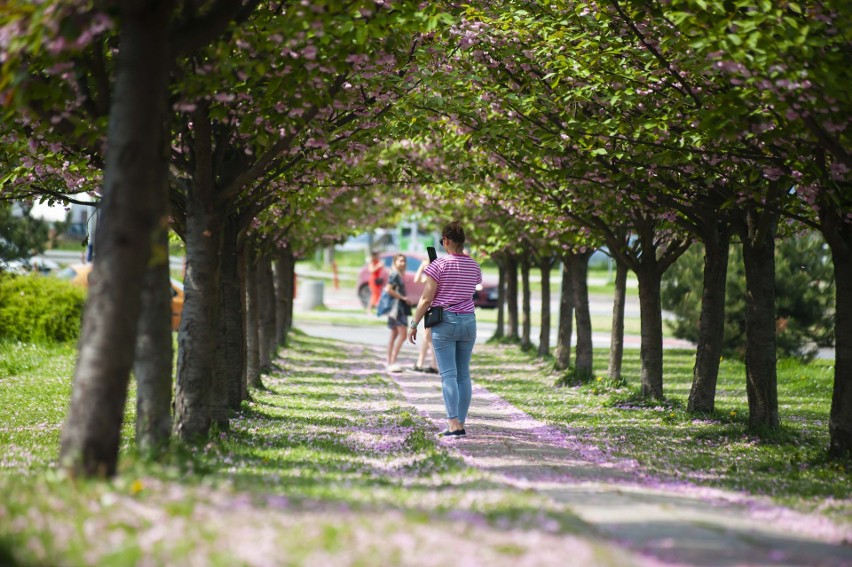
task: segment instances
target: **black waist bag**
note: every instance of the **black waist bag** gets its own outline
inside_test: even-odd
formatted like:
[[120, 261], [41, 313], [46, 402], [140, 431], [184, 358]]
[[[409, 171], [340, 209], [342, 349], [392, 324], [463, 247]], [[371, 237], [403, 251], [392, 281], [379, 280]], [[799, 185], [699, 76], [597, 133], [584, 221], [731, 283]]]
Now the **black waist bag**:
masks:
[[[443, 314], [444, 306], [431, 306], [426, 312], [423, 319], [424, 327], [429, 328], [434, 327], [443, 321]], [[452, 307], [463, 302], [458, 302], [447, 307]]]
[[443, 306], [434, 306], [429, 308], [426, 312], [423, 320], [425, 328], [429, 328], [433, 327], [442, 322], [443, 318]]

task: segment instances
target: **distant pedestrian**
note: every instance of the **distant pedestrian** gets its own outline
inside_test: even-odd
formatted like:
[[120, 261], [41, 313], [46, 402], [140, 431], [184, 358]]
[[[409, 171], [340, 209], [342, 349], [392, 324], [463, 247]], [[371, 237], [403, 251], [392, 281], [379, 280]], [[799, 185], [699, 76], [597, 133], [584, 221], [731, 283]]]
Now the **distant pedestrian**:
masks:
[[370, 292], [370, 296], [367, 302], [367, 315], [371, 314], [372, 310], [378, 303], [383, 287], [384, 281], [382, 276], [384, 267], [379, 255], [378, 251], [371, 251], [371, 259], [368, 265], [369, 272], [368, 285]]
[[438, 435], [448, 437], [462, 436], [466, 434], [465, 423], [471, 402], [472, 388], [470, 373], [470, 363], [476, 336], [476, 321], [474, 311], [473, 295], [477, 285], [482, 283], [482, 274], [479, 264], [463, 252], [465, 236], [462, 226], [457, 222], [451, 222], [442, 229], [441, 244], [450, 255], [435, 260], [424, 271], [428, 277], [424, 291], [409, 325], [408, 336], [410, 342], [416, 345], [417, 326], [430, 306], [440, 306], [443, 310], [442, 321], [432, 328], [432, 343], [442, 381], [442, 389], [449, 427]]
[[[421, 340], [417, 363], [413, 367], [414, 371], [437, 374], [438, 372], [434, 352], [432, 345], [432, 332], [431, 328], [424, 328], [424, 334], [422, 342]], [[414, 277], [414, 282], [425, 284], [429, 278], [425, 275], [425, 270], [431, 263], [429, 258], [422, 261]], [[431, 358], [431, 365], [425, 367], [427, 356]]]
[[398, 254], [394, 257], [392, 265], [393, 269], [388, 278], [388, 282], [384, 291], [395, 300], [388, 315], [388, 326], [390, 332], [387, 357], [387, 371], [392, 372], [401, 372], [400, 367], [396, 363], [399, 352], [406, 337], [406, 328], [413, 303], [407, 299], [404, 278], [406, 267], [406, 255]]

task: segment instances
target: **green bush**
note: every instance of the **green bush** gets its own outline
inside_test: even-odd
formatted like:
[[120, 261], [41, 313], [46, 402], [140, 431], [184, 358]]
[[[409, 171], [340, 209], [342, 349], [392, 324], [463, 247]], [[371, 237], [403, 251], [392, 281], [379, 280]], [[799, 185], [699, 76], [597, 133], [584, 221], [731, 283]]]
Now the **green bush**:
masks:
[[[821, 238], [814, 234], [805, 234], [779, 240], [776, 244], [776, 343], [778, 357], [795, 356], [807, 359], [815, 355], [818, 347], [832, 346], [833, 337], [833, 312], [834, 290], [833, 266], [830, 255]], [[668, 323], [676, 337], [697, 342], [703, 285], [704, 248], [696, 243], [664, 274], [662, 289], [662, 307], [674, 313], [675, 319]], [[746, 345], [745, 312], [746, 283], [741, 245], [735, 242], [731, 247], [727, 275], [723, 355], [743, 359]]]
[[[0, 202], [0, 260], [14, 260], [23, 259], [42, 252], [48, 239], [48, 226], [46, 222], [40, 219], [34, 218], [26, 214], [20, 217], [13, 215], [11, 204]], [[0, 261], [0, 267], [5, 262]]]
[[22, 276], [4, 275], [0, 277], [0, 339], [33, 343], [62, 342], [74, 340], [79, 336], [85, 295], [84, 291], [66, 281], [37, 275], [26, 275]]

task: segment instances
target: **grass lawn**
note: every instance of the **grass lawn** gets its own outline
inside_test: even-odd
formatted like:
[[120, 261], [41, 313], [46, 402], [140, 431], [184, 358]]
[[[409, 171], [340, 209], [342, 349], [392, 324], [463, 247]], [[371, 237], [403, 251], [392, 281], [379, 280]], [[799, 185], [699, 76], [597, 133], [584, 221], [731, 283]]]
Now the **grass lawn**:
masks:
[[[205, 444], [175, 446], [157, 463], [134, 454], [134, 393], [131, 388], [122, 434], [120, 475], [105, 483], [68, 478], [55, 465], [60, 429], [68, 403], [75, 353], [73, 346], [0, 345], [0, 564], [5, 565], [262, 564], [270, 558], [287, 565], [332, 564], [361, 565], [396, 564], [411, 554], [434, 559], [435, 566], [466, 556], [491, 565], [514, 565], [517, 558], [533, 551], [564, 560], [567, 554], [591, 553], [597, 565], [623, 565], [607, 541], [598, 541], [567, 508], [528, 491], [510, 489], [464, 463], [429, 436], [432, 426], [408, 407], [397, 386], [377, 370], [373, 356], [362, 347], [297, 335], [278, 362], [281, 366], [233, 417], [229, 431], [215, 432]], [[557, 388], [548, 361], [538, 360], [510, 345], [479, 345], [474, 356], [474, 380], [541, 421], [559, 426], [596, 447], [606, 461], [636, 460], [648, 475], [762, 495], [802, 511], [816, 511], [840, 522], [852, 523], [852, 471], [849, 463], [825, 460], [832, 373], [830, 361], [779, 363], [780, 430], [760, 436], [748, 430], [743, 365], [723, 360], [715, 415], [696, 417], [684, 412], [692, 368], [692, 352], [666, 351], [665, 402], [648, 404], [637, 398], [638, 351], [626, 351], [626, 386], [595, 378], [589, 384]], [[607, 352], [597, 351], [595, 368], [605, 369]]]
[[410, 555], [430, 559], [417, 564], [445, 565], [458, 558], [511, 566], [520, 555], [542, 552], [555, 559], [581, 547], [610, 566], [623, 564], [606, 545], [576, 539], [594, 535], [566, 509], [528, 491], [507, 489], [448, 453], [431, 435], [433, 428], [407, 406], [395, 384], [377, 370], [365, 350], [296, 335], [278, 376], [265, 376], [266, 389], [252, 391], [253, 400], [232, 416], [230, 431], [214, 432], [207, 444], [177, 445], [157, 464], [133, 454], [133, 391], [127, 405], [119, 476], [105, 483], [68, 478], [54, 466], [60, 430], [68, 402], [75, 350], [70, 346], [0, 345], [0, 446], [0, 565], [270, 565], [393, 565]]

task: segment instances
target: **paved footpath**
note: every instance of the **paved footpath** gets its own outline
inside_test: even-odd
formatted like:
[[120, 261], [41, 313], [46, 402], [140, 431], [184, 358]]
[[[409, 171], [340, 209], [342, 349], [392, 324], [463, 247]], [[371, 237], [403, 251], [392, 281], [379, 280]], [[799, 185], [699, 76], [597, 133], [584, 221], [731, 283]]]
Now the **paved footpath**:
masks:
[[[656, 482], [627, 467], [602, 464], [599, 459], [588, 459], [563, 431], [535, 420], [494, 394], [476, 386], [467, 425], [467, 438], [442, 440], [449, 450], [461, 456], [468, 465], [490, 473], [496, 481], [520, 488], [532, 489], [570, 507], [576, 515], [618, 546], [634, 555], [638, 565], [688, 565], [714, 567], [753, 566], [852, 566], [852, 530], [840, 527], [821, 517], [802, 514], [741, 494], [674, 482]], [[436, 432], [446, 424], [439, 378], [433, 375], [406, 372], [388, 374], [399, 386], [410, 404], [435, 423]], [[376, 356], [377, 371], [382, 368], [384, 349], [367, 346]]]

